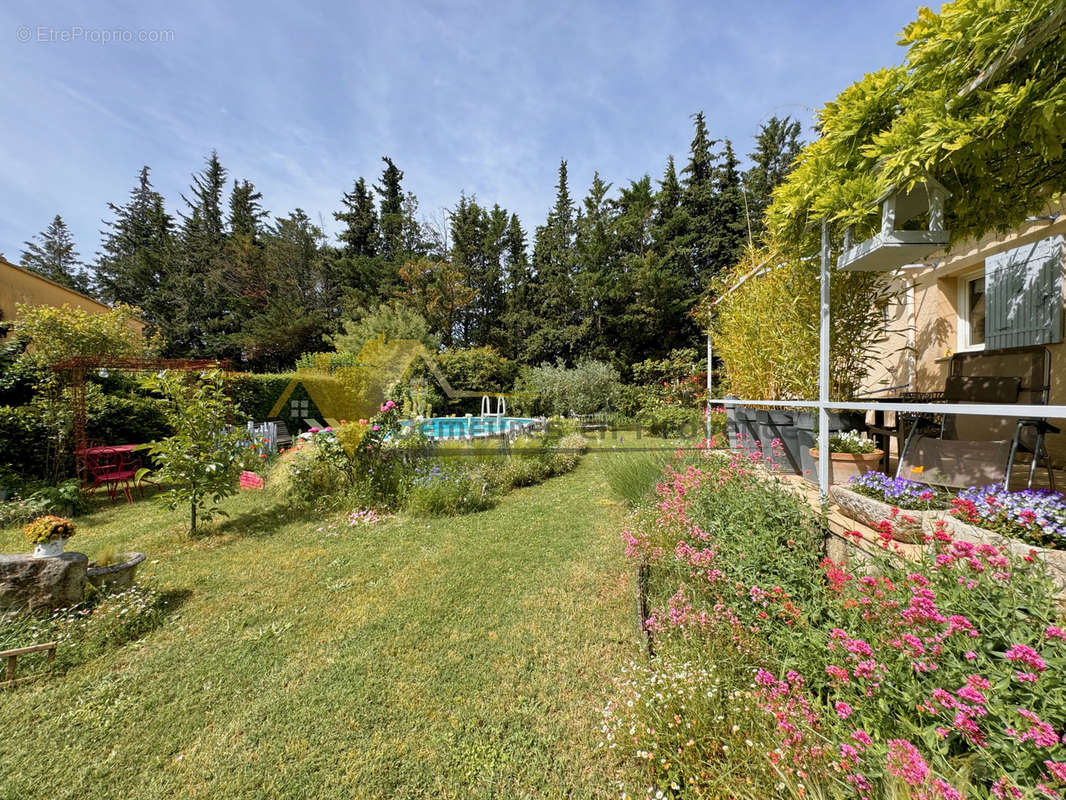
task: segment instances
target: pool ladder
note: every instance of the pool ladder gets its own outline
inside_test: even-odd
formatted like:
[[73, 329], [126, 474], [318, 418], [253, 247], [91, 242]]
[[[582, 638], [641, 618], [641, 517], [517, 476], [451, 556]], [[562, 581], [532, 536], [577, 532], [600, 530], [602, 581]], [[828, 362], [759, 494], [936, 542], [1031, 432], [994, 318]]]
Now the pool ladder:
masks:
[[491, 416], [495, 416], [499, 419], [506, 415], [506, 403], [505, 398], [501, 395], [497, 396], [496, 401], [496, 412], [493, 414], [491, 410], [491, 399], [487, 394], [482, 396], [481, 417], [483, 418]]

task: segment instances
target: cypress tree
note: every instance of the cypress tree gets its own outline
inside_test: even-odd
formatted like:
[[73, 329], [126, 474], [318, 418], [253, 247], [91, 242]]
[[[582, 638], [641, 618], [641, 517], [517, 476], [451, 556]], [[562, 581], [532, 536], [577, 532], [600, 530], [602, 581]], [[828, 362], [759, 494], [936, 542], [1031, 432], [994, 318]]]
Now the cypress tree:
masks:
[[753, 240], [758, 240], [765, 230], [764, 213], [770, 202], [773, 189], [781, 183], [789, 173], [803, 146], [800, 138], [801, 124], [787, 116], [783, 120], [775, 116], [761, 126], [756, 138], [755, 151], [748, 155], [754, 165], [743, 175], [748, 203], [747, 211]]

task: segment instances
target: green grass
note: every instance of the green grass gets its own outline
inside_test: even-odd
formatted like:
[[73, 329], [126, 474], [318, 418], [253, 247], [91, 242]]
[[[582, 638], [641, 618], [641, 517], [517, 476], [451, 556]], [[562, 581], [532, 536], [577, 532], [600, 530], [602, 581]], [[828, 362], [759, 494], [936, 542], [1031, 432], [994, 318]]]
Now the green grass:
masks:
[[[251, 491], [225, 502], [229, 517], [195, 540], [182, 537], [180, 517], [146, 502], [105, 507], [84, 518], [70, 548], [94, 554], [105, 546], [148, 553], [142, 575], [156, 587], [186, 597], [161, 625], [142, 638], [0, 695], [0, 797], [247, 798], [273, 797], [360, 798], [616, 797], [616, 766], [598, 752], [600, 712], [619, 664], [639, 652], [631, 575], [617, 538], [624, 510], [610, 498], [602, 470], [607, 454], [592, 452], [575, 472], [507, 495], [495, 510], [443, 519], [397, 518], [368, 529], [319, 530], [326, 521], [295, 518]], [[0, 551], [24, 551], [19, 530], [0, 531]]]

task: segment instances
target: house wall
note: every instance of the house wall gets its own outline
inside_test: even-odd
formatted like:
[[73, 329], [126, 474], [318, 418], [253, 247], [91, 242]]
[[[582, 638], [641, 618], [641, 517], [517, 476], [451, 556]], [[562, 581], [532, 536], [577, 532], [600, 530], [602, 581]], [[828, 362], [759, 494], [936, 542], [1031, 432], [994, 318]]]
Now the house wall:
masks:
[[[986, 258], [997, 253], [1057, 234], [1066, 234], [1066, 199], [1050, 207], [1046, 213], [1059, 215], [1055, 221], [1039, 220], [1027, 224], [1008, 234], [992, 234], [979, 240], [971, 240], [955, 244], [934, 268], [904, 269], [888, 279], [896, 299], [890, 303], [887, 316], [893, 323], [892, 328], [878, 344], [873, 357], [875, 364], [864, 386], [865, 392], [891, 395], [901, 391], [939, 391], [943, 389], [950, 357], [957, 347], [959, 278], [983, 266]], [[1049, 404], [1066, 405], [1066, 343], [1048, 344], [1051, 355], [1051, 388]], [[1066, 433], [1048, 436], [1048, 449], [1056, 466], [1066, 465]], [[1050, 419], [1052, 423], [1066, 431], [1066, 419]], [[885, 392], [886, 387], [902, 385], [907, 387]]]
[[[34, 273], [16, 266], [0, 258], [0, 321], [9, 323], [15, 319], [17, 304], [46, 305], [58, 307], [66, 304], [93, 313], [104, 313], [110, 310], [109, 306], [58, 284]], [[144, 323], [137, 320], [131, 320], [130, 324], [138, 332], [143, 332]]]

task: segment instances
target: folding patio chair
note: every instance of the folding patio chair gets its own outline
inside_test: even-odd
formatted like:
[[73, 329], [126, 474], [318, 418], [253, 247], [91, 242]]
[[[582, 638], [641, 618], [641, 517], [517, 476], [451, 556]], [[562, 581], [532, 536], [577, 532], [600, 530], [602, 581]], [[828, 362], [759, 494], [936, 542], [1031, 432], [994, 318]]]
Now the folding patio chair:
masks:
[[[1046, 435], [1060, 430], [1043, 418], [1028, 417], [957, 415], [950, 414], [937, 417], [909, 415], [911, 427], [897, 465], [897, 477], [908, 468], [921, 467], [937, 477], [926, 480], [956, 487], [996, 483], [1008, 488], [1014, 466], [1022, 456], [1030, 458], [1027, 486], [1031, 488], [1039, 461], [1043, 459], [1048, 472], [1049, 486], [1054, 490], [1054, 477], [1046, 444]], [[1047, 405], [1050, 391], [1050, 353], [1046, 347], [1036, 346], [1006, 350], [957, 353], [952, 357], [941, 401], [958, 405], [969, 403]]]

